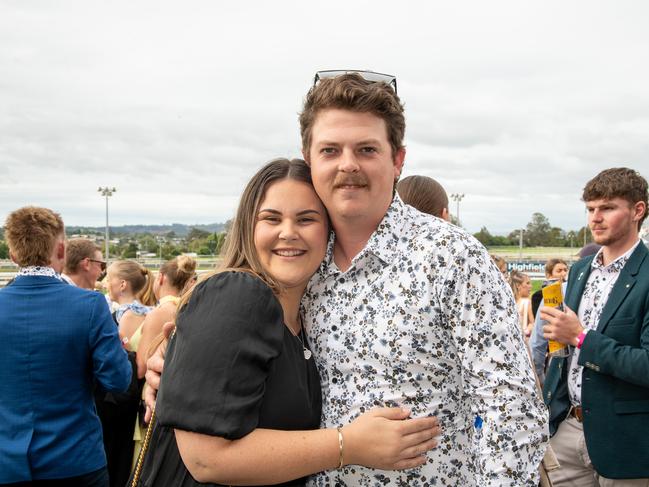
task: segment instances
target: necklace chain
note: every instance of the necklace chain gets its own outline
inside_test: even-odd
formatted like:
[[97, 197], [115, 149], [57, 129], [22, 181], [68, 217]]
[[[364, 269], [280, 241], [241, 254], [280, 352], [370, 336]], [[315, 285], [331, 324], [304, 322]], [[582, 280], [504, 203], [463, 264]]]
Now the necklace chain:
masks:
[[305, 360], [309, 360], [312, 356], [312, 352], [305, 346], [305, 342], [306, 340], [304, 336], [304, 331], [301, 318], [300, 316], [299, 322], [300, 326], [300, 330], [298, 334], [296, 336], [292, 333], [290, 334], [297, 338], [300, 343], [302, 346]]

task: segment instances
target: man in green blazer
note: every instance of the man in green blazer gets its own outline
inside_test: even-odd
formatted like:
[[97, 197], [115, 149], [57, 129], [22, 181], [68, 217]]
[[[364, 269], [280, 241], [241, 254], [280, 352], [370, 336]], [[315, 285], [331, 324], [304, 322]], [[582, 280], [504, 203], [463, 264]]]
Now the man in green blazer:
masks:
[[542, 307], [542, 317], [546, 322], [544, 337], [569, 345], [570, 355], [564, 358], [555, 357], [551, 360], [544, 387], [544, 398], [550, 413], [551, 442], [562, 468], [550, 473], [554, 486], [649, 486], [649, 251], [639, 237], [639, 230], [647, 214], [648, 198], [647, 181], [635, 171], [627, 168], [615, 168], [603, 171], [585, 185], [582, 197], [588, 210], [588, 222], [594, 241], [603, 246], [595, 256], [581, 260], [571, 268], [565, 299], [566, 310]]

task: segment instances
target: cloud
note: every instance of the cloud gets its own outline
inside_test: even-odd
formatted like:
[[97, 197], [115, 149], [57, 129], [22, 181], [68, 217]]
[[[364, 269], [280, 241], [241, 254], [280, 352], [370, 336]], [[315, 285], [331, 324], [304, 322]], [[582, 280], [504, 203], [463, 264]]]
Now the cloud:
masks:
[[641, 61], [649, 49], [649, 33], [645, 26], [649, 5], [638, 2], [516, 2], [390, 3], [383, 1], [329, 2], [326, 7], [297, 1], [217, 3], [211, 1], [105, 2], [73, 0], [20, 2], [4, 1], [0, 30], [0, 218], [23, 204], [40, 204], [60, 210], [69, 224], [103, 225], [105, 203], [95, 190], [100, 184], [119, 188], [109, 204], [113, 223], [205, 223], [229, 219], [245, 182], [263, 162], [278, 156], [300, 156], [297, 114], [316, 69], [365, 68], [397, 74], [400, 95], [406, 106], [408, 153], [405, 174], [421, 173], [437, 178], [449, 191], [467, 194], [460, 207], [463, 224], [473, 232], [486, 225], [492, 233], [504, 233], [526, 224], [534, 211], [543, 212], [554, 225], [576, 229], [584, 221], [579, 195], [586, 180], [604, 168], [625, 163], [648, 175], [649, 70]]

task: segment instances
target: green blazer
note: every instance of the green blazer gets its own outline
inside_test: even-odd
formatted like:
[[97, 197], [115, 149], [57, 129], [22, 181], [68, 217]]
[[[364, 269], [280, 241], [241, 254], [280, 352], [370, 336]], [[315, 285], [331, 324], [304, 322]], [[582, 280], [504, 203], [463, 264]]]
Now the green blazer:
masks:
[[[584, 366], [582, 377], [582, 403], [584, 418], [583, 425], [587, 449], [595, 470], [602, 476], [615, 479], [649, 477], [649, 251], [641, 241], [624, 267], [609, 296], [596, 329], [587, 333], [579, 355], [579, 364]], [[548, 369], [543, 394], [550, 413], [550, 431], [553, 436], [559, 425], [568, 415], [570, 404], [568, 395], [567, 378], [571, 357], [561, 359], [553, 358]], [[567, 306], [577, 312], [591, 268], [592, 257], [577, 262], [571, 269], [565, 299]]]

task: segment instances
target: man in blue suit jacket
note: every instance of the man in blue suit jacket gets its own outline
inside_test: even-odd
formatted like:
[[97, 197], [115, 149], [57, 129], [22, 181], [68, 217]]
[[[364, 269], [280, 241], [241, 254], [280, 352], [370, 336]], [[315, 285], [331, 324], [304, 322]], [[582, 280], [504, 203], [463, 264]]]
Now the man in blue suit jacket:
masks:
[[587, 183], [582, 196], [588, 210], [589, 226], [595, 242], [603, 246], [595, 256], [581, 260], [571, 268], [565, 300], [566, 312], [552, 308], [542, 307], [542, 318], [549, 322], [544, 328], [544, 337], [570, 345], [570, 356], [566, 358], [553, 358], [548, 369], [544, 390], [544, 399], [550, 410], [551, 444], [562, 466], [549, 474], [555, 486], [649, 486], [649, 251], [639, 238], [639, 229], [647, 215], [648, 197], [647, 181], [634, 170], [623, 168], [607, 169]]
[[99, 293], [78, 288], [62, 281], [60, 275], [65, 259], [65, 238], [63, 222], [58, 214], [44, 208], [26, 207], [12, 212], [6, 220], [5, 233], [12, 260], [21, 267], [13, 283], [0, 291], [0, 484], [27, 482], [31, 485], [39, 485], [41, 481], [59, 479], [57, 485], [76, 486], [108, 486], [108, 479], [101, 427], [93, 402], [93, 388], [95, 381], [109, 391], [123, 391], [129, 386], [131, 369], [104, 297]]

